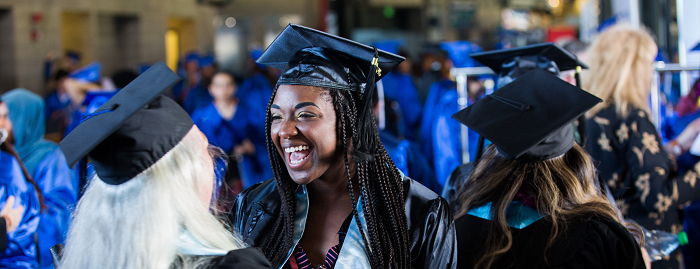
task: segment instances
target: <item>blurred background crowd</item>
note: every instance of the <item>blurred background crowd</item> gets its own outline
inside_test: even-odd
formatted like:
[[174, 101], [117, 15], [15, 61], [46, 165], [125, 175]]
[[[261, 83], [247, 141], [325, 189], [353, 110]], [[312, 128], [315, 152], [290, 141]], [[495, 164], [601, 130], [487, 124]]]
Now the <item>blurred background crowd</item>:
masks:
[[[496, 88], [497, 76], [488, 74], [466, 77], [467, 99], [459, 97], [454, 69], [483, 66], [469, 57], [470, 53], [519, 47], [547, 42], [558, 43], [585, 63], [588, 46], [602, 31], [616, 24], [627, 24], [648, 30], [657, 45], [650, 101], [653, 121], [663, 143], [671, 141], [700, 115], [700, 87], [699, 78], [700, 48], [694, 48], [700, 41], [700, 1], [692, 0], [294, 0], [30, 0], [18, 1], [0, 0], [0, 94], [18, 88], [27, 89], [14, 95], [41, 96], [42, 101], [13, 105], [12, 97], [1, 99], [9, 106], [9, 111], [10, 127], [0, 126], [14, 133], [14, 149], [24, 164], [24, 174], [32, 177], [42, 191], [48, 210], [43, 211], [56, 231], [43, 230], [51, 240], [43, 243], [42, 233], [37, 240], [41, 267], [52, 267], [47, 248], [64, 239], [71, 207], [78, 198], [81, 185], [74, 169], [66, 165], [49, 141], [58, 142], [81, 122], [83, 113], [91, 113], [123, 87], [156, 62], [163, 61], [183, 78], [169, 93], [190, 115], [212, 144], [218, 146], [228, 158], [228, 169], [221, 171], [220, 178], [229, 188], [222, 188], [222, 196], [230, 200], [243, 189], [272, 177], [265, 141], [265, 110], [280, 70], [254, 62], [288, 23], [302, 24], [404, 56], [407, 60], [379, 82], [375, 111], [379, 121], [381, 139], [395, 163], [405, 173], [440, 194], [454, 168], [473, 159], [475, 151], [463, 156], [459, 124], [450, 118], [461, 106], [472, 103]], [[700, 157], [688, 153], [678, 157], [680, 170], [694, 168]], [[561, 77], [574, 84], [573, 75], [562, 71]], [[469, 151], [473, 151], [476, 135], [469, 135]], [[674, 225], [668, 232], [680, 232], [684, 226]], [[690, 67], [687, 71], [674, 70], [673, 66]]]

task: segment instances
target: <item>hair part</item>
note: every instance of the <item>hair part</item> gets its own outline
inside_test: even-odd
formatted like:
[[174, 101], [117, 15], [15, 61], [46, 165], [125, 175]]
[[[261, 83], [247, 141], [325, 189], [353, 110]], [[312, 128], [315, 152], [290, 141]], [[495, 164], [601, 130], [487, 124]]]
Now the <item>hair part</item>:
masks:
[[[499, 155], [494, 145], [489, 145], [484, 152], [484, 157], [477, 161], [470, 177], [460, 188], [458, 199], [459, 205], [455, 219], [462, 217], [471, 209], [492, 202], [491, 210], [492, 214], [491, 231], [488, 236], [483, 253], [474, 268], [491, 268], [498, 259], [512, 248], [513, 238], [507, 222], [506, 209], [519, 191], [536, 198], [539, 214], [546, 215], [545, 220], [552, 222], [552, 228], [547, 247], [543, 251], [543, 256], [559, 234], [560, 224], [581, 216], [597, 216], [613, 220], [625, 225], [624, 220], [620, 219], [617, 211], [600, 189], [594, 166], [590, 158], [581, 147], [576, 144], [563, 156], [540, 162], [527, 163], [508, 159]], [[626, 225], [639, 242], [643, 245], [643, 236], [638, 226]]]
[[658, 50], [653, 38], [647, 31], [635, 29], [627, 25], [616, 25], [607, 29], [594, 40], [587, 53], [587, 62], [589, 69], [584, 72], [582, 78], [583, 88], [604, 101], [587, 112], [587, 117], [591, 117], [604, 108], [614, 104], [618, 115], [626, 117], [632, 106], [649, 112], [648, 99], [652, 77], [652, 65]]
[[[342, 150], [346, 171], [348, 186], [352, 202], [353, 215], [360, 230], [365, 244], [372, 252], [369, 258], [372, 268], [410, 268], [410, 249], [407, 219], [405, 214], [402, 179], [399, 172], [380, 141], [378, 131], [374, 120], [364, 122], [363, 124], [372, 124], [371, 128], [365, 127], [365, 134], [359, 134], [358, 119], [361, 106], [361, 96], [353, 92], [340, 90], [326, 89], [332, 100], [337, 117], [336, 132], [342, 140]], [[296, 193], [299, 187], [291, 178], [281, 157], [275, 147], [270, 134], [270, 107], [277, 93], [277, 86], [273, 92], [267, 107], [266, 120], [267, 147], [275, 178], [277, 189], [281, 198], [281, 207], [279, 215], [267, 239], [261, 246], [266, 256], [275, 264], [283, 263], [287, 253], [291, 249], [296, 209]], [[361, 137], [367, 137], [365, 143], [376, 145], [376, 153], [370, 158], [357, 153], [355, 149]], [[366, 232], [362, 227], [356, 207], [360, 198], [367, 226]], [[360, 189], [360, 194], [355, 193], [355, 189]], [[353, 182], [357, 182], [358, 186], [353, 186]]]
[[220, 220], [209, 212], [209, 208], [203, 206], [199, 195], [200, 183], [209, 168], [202, 160], [201, 149], [203, 142], [197, 140], [194, 132], [190, 131], [183, 140], [153, 165], [132, 179], [120, 185], [110, 185], [105, 183], [95, 175], [90, 182], [84, 195], [78, 204], [68, 236], [60, 268], [163, 268], [204, 268], [210, 259], [197, 259], [177, 252], [179, 237], [184, 231], [188, 232], [205, 247], [227, 251], [241, 248], [245, 245], [222, 225]]

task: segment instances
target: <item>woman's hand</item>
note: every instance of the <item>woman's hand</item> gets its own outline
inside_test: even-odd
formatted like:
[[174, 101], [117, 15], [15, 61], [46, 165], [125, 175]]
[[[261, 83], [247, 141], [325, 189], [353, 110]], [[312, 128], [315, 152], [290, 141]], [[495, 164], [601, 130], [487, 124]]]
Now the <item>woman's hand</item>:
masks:
[[254, 155], [256, 150], [255, 151], [255, 147], [252, 142], [248, 139], [245, 139], [241, 144], [234, 147], [234, 154], [237, 156], [250, 155]]
[[676, 139], [678, 143], [683, 149], [687, 151], [692, 145], [696, 138], [700, 132], [700, 117], [691, 122]]
[[13, 208], [15, 201], [15, 196], [9, 196], [6, 201], [6, 204], [0, 212], [0, 216], [6, 219], [7, 232], [13, 232], [19, 225], [21, 221], [23, 214], [24, 210], [24, 206], [19, 205], [15, 208]]
[[690, 124], [689, 123], [686, 127], [675, 139], [668, 143], [664, 146], [665, 150], [669, 153], [674, 160], [679, 156], [683, 154], [689, 150], [700, 132], [700, 118], [693, 120]]

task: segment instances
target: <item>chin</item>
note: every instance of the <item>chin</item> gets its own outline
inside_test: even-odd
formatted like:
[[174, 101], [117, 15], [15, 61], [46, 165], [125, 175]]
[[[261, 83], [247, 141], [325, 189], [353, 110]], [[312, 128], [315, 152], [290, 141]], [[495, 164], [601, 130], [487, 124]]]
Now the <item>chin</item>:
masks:
[[288, 171], [292, 180], [293, 181], [297, 184], [302, 185], [306, 185], [312, 182], [315, 178], [310, 175], [310, 174], [302, 172], [294, 171]]

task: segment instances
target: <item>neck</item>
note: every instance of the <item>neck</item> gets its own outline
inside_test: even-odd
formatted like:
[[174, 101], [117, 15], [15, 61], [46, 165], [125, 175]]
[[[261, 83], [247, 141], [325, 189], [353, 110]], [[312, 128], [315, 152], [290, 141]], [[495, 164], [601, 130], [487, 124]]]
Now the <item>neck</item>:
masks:
[[[330, 203], [327, 205], [345, 205], [345, 203], [336, 203], [339, 201], [348, 200], [349, 205], [350, 196], [348, 186], [346, 168], [342, 162], [341, 169], [335, 169], [337, 172], [328, 173], [308, 184], [307, 188], [309, 192], [309, 196], [314, 200], [319, 202]], [[358, 183], [355, 173], [351, 173], [354, 192], [356, 199], [360, 195]]]

